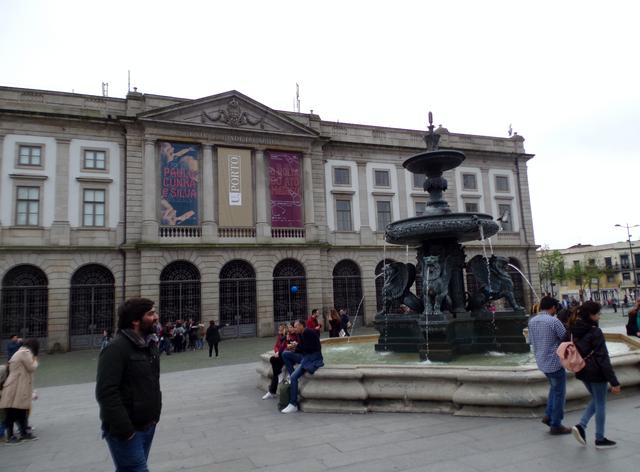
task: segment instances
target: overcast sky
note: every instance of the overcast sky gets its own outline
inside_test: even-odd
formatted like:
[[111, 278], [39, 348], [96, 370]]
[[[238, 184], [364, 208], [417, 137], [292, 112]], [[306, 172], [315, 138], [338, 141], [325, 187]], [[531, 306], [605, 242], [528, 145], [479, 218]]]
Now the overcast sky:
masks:
[[[292, 110], [296, 83], [300, 84], [301, 112], [315, 111], [322, 119], [424, 130], [428, 111], [433, 110], [435, 122], [455, 132], [506, 137], [509, 126], [525, 138], [525, 149], [535, 156], [528, 164], [536, 243], [560, 249], [578, 243], [603, 244], [627, 239], [626, 232], [613, 224], [640, 224], [638, 205], [640, 198], [640, 2], [631, 1], [400, 1], [273, 1], [0, 0], [0, 85], [101, 95], [101, 82], [109, 82], [109, 96], [124, 97], [127, 91], [127, 71], [131, 69], [131, 82], [140, 92], [190, 98], [197, 98], [235, 89], [274, 109]], [[640, 228], [635, 228], [633, 239], [640, 239]]]

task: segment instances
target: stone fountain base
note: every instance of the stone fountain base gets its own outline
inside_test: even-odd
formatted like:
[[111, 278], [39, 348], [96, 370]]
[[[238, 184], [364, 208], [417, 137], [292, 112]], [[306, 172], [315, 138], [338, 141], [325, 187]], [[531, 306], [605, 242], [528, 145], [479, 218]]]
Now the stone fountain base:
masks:
[[490, 315], [473, 317], [466, 313], [452, 319], [430, 319], [427, 323], [423, 314], [377, 314], [373, 324], [380, 333], [378, 343], [375, 347], [376, 351], [419, 352], [422, 358], [440, 362], [448, 362], [458, 355], [495, 351], [517, 353], [530, 351], [522, 332], [527, 327], [528, 317], [521, 312], [500, 312], [493, 317]]
[[[356, 413], [379, 412], [406, 412], [447, 413], [463, 416], [520, 417], [538, 417], [543, 415], [549, 386], [546, 377], [534, 366], [510, 367], [485, 367], [426, 365], [413, 366], [391, 365], [326, 365], [311, 376], [307, 374], [300, 382], [301, 409], [306, 412]], [[629, 352], [612, 356], [612, 364], [625, 391], [634, 391], [633, 387], [640, 387], [640, 341], [621, 334], [606, 334], [607, 340], [625, 342], [636, 349]], [[589, 396], [582, 383], [569, 373], [567, 388], [567, 409], [581, 408]], [[258, 387], [266, 392], [271, 374], [269, 359], [270, 354], [263, 354], [260, 359]], [[349, 339], [341, 338], [323, 340], [323, 344], [376, 341], [377, 336], [357, 336]]]

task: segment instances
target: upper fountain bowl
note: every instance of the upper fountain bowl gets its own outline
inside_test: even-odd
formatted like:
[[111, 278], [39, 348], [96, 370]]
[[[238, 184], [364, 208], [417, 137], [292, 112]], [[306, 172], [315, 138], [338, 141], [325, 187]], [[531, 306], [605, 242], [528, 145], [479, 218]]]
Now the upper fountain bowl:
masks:
[[427, 215], [392, 222], [386, 227], [385, 240], [391, 244], [416, 245], [428, 240], [456, 238], [460, 242], [466, 242], [491, 237], [499, 231], [499, 226], [490, 215], [479, 213], [447, 213], [449, 214]]
[[412, 173], [420, 174], [433, 175], [458, 167], [465, 159], [465, 155], [461, 152], [453, 150], [437, 150], [435, 151], [428, 151], [412, 156], [403, 162], [403, 166]]

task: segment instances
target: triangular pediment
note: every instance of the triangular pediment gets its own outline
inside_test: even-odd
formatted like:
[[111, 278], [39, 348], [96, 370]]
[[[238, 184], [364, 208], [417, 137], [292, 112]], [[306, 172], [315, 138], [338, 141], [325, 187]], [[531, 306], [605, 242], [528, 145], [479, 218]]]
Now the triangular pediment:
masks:
[[317, 137], [318, 133], [314, 130], [301, 124], [282, 113], [274, 110], [236, 91], [230, 91], [224, 93], [189, 101], [145, 112], [138, 115], [139, 120], [172, 124], [190, 124], [217, 128], [263, 132], [312, 137]]

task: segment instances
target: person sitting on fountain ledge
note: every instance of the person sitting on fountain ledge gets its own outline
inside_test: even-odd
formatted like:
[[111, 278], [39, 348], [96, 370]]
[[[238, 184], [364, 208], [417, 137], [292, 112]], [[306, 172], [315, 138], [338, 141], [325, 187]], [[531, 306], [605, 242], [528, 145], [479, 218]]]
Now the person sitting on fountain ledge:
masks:
[[543, 297], [540, 302], [540, 312], [530, 318], [528, 325], [528, 334], [531, 346], [534, 352], [538, 368], [544, 373], [549, 382], [550, 386], [545, 413], [542, 422], [550, 427], [550, 434], [555, 435], [570, 434], [572, 429], [562, 425], [566, 392], [566, 373], [556, 352], [559, 345], [564, 339], [566, 334], [566, 329], [562, 322], [555, 317], [559, 303], [554, 297]]
[[[321, 350], [321, 345], [319, 335], [313, 329], [305, 328], [304, 321], [296, 320], [293, 330], [302, 335], [300, 343], [293, 342], [295, 351], [284, 351], [282, 354], [282, 359], [289, 375], [290, 381], [290, 398], [289, 403], [282, 411], [282, 413], [290, 413], [298, 411], [298, 381], [307, 371], [311, 374], [324, 365]], [[297, 368], [293, 369], [295, 364], [299, 364]]]

